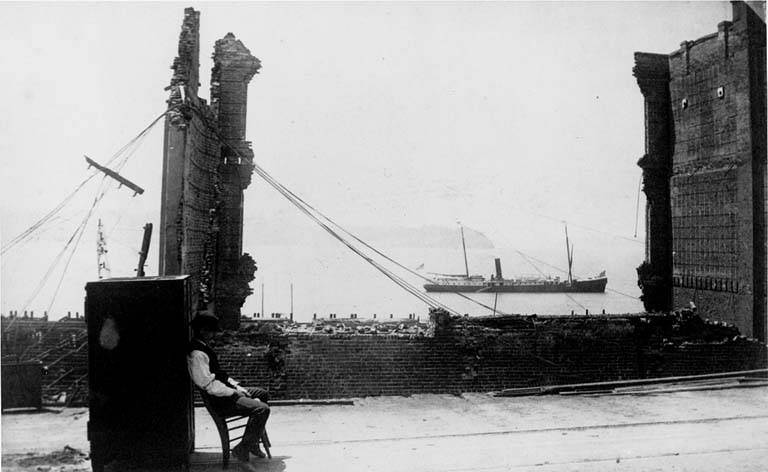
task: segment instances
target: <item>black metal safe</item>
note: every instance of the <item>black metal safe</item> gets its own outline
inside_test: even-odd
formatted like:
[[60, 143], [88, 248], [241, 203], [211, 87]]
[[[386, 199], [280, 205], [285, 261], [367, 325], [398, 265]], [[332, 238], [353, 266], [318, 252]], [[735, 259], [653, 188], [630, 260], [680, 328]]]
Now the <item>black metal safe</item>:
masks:
[[164, 277], [115, 278], [86, 283], [85, 319], [88, 331], [89, 375], [89, 409], [88, 438], [91, 444], [91, 459], [94, 472], [100, 472], [112, 462], [111, 468], [133, 467], [187, 469], [194, 440], [194, 421], [191, 384], [187, 369], [186, 356], [191, 334], [189, 322], [192, 318], [190, 276], [168, 276]]
[[0, 370], [2, 374], [2, 387], [1, 392], [2, 400], [2, 410], [17, 408], [31, 408], [42, 409], [42, 364], [38, 361], [26, 361], [28, 362], [3, 363]]

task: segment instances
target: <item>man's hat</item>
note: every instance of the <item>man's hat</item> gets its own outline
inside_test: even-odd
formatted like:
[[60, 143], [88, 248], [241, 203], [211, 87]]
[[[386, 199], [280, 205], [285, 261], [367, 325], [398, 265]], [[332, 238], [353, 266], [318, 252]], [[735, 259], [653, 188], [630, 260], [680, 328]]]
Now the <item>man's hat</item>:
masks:
[[199, 311], [196, 315], [191, 324], [194, 329], [206, 329], [210, 331], [221, 331], [220, 327], [219, 329], [218, 318], [214, 314], [207, 310], [203, 311]]

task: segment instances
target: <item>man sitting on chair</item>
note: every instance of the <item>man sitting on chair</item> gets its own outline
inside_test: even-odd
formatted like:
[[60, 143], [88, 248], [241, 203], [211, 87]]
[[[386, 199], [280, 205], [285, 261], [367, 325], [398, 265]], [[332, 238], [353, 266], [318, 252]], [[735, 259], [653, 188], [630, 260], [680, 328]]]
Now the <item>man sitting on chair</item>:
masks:
[[258, 457], [265, 457], [259, 446], [259, 441], [270, 413], [270, 407], [266, 404], [269, 396], [267, 391], [259, 388], [247, 389], [243, 388], [222, 369], [215, 353], [207, 344], [219, 329], [217, 317], [206, 311], [200, 311], [191, 323], [194, 334], [188, 353], [188, 367], [191, 378], [195, 385], [200, 388], [203, 395], [207, 395], [214, 410], [223, 417], [239, 415], [248, 415], [249, 419], [241, 442], [231, 450], [233, 455], [242, 462], [248, 462], [250, 452]]

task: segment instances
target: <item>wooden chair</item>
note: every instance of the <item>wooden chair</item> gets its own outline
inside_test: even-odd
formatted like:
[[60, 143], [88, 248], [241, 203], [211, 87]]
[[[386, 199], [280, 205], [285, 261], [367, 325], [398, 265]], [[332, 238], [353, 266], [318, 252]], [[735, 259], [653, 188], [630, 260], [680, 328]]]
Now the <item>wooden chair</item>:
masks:
[[[209, 396], [202, 392], [199, 393], [203, 401], [204, 406], [216, 425], [221, 441], [223, 460], [223, 468], [228, 469], [232, 443], [242, 438], [243, 434], [239, 436], [231, 438], [229, 432], [246, 428], [248, 417], [247, 415], [238, 415], [225, 417], [218, 414], [211, 406]], [[260, 442], [263, 446], [266, 454], [268, 458], [272, 458], [270, 451], [271, 445], [265, 427], [261, 434]], [[240, 420], [245, 420], [243, 423], [237, 424]]]

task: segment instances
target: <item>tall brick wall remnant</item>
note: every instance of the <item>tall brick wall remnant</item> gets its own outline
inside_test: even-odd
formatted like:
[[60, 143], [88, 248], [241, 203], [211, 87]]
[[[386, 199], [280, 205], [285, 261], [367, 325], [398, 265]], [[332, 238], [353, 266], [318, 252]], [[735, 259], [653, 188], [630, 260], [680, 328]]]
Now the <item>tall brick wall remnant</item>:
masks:
[[644, 188], [648, 198], [646, 261], [637, 269], [647, 310], [668, 310], [694, 302], [703, 316], [736, 324], [743, 333], [766, 341], [766, 200], [765, 97], [766, 93], [765, 22], [744, 2], [733, 2], [733, 21], [721, 21], [716, 32], [696, 40], [682, 42], [679, 49], [668, 55], [636, 53], [634, 72], [645, 99], [646, 154], [638, 163], [643, 170]]
[[238, 327], [240, 308], [251, 291], [249, 285], [256, 268], [255, 261], [242, 249], [243, 191], [250, 183], [253, 153], [245, 134], [248, 83], [260, 67], [260, 63], [231, 32], [217, 42], [214, 49], [211, 85], [211, 106], [198, 96], [199, 80], [199, 12], [187, 7], [182, 26], [177, 57], [172, 66], [174, 72], [170, 83], [169, 112], [166, 116], [160, 237], [160, 275], [191, 274], [197, 288], [195, 304], [199, 308], [212, 308], [226, 328]]
[[218, 119], [218, 127], [224, 143], [221, 149], [220, 177], [222, 182], [219, 243], [216, 251], [219, 263], [219, 269], [216, 274], [216, 286], [215, 303], [219, 316], [224, 320], [239, 320], [241, 306], [251, 291], [248, 284], [253, 277], [246, 277], [255, 270], [255, 264], [250, 255], [242, 253], [243, 213], [243, 192], [250, 183], [253, 170], [251, 143], [245, 140], [245, 132], [247, 105], [247, 88], [251, 79], [261, 67], [259, 60], [251, 55], [248, 49], [229, 32], [224, 38], [216, 41], [213, 58], [214, 64], [211, 80], [211, 106]]
[[645, 263], [638, 268], [639, 284], [643, 291], [642, 298], [647, 311], [663, 311], [671, 309], [672, 299], [672, 269], [670, 193], [671, 158], [674, 139], [674, 128], [670, 126], [669, 71], [668, 56], [658, 54], [636, 53], [633, 71], [644, 97], [646, 138], [645, 143], [645, 153], [638, 163], [643, 171], [643, 190], [646, 195], [646, 254]]

